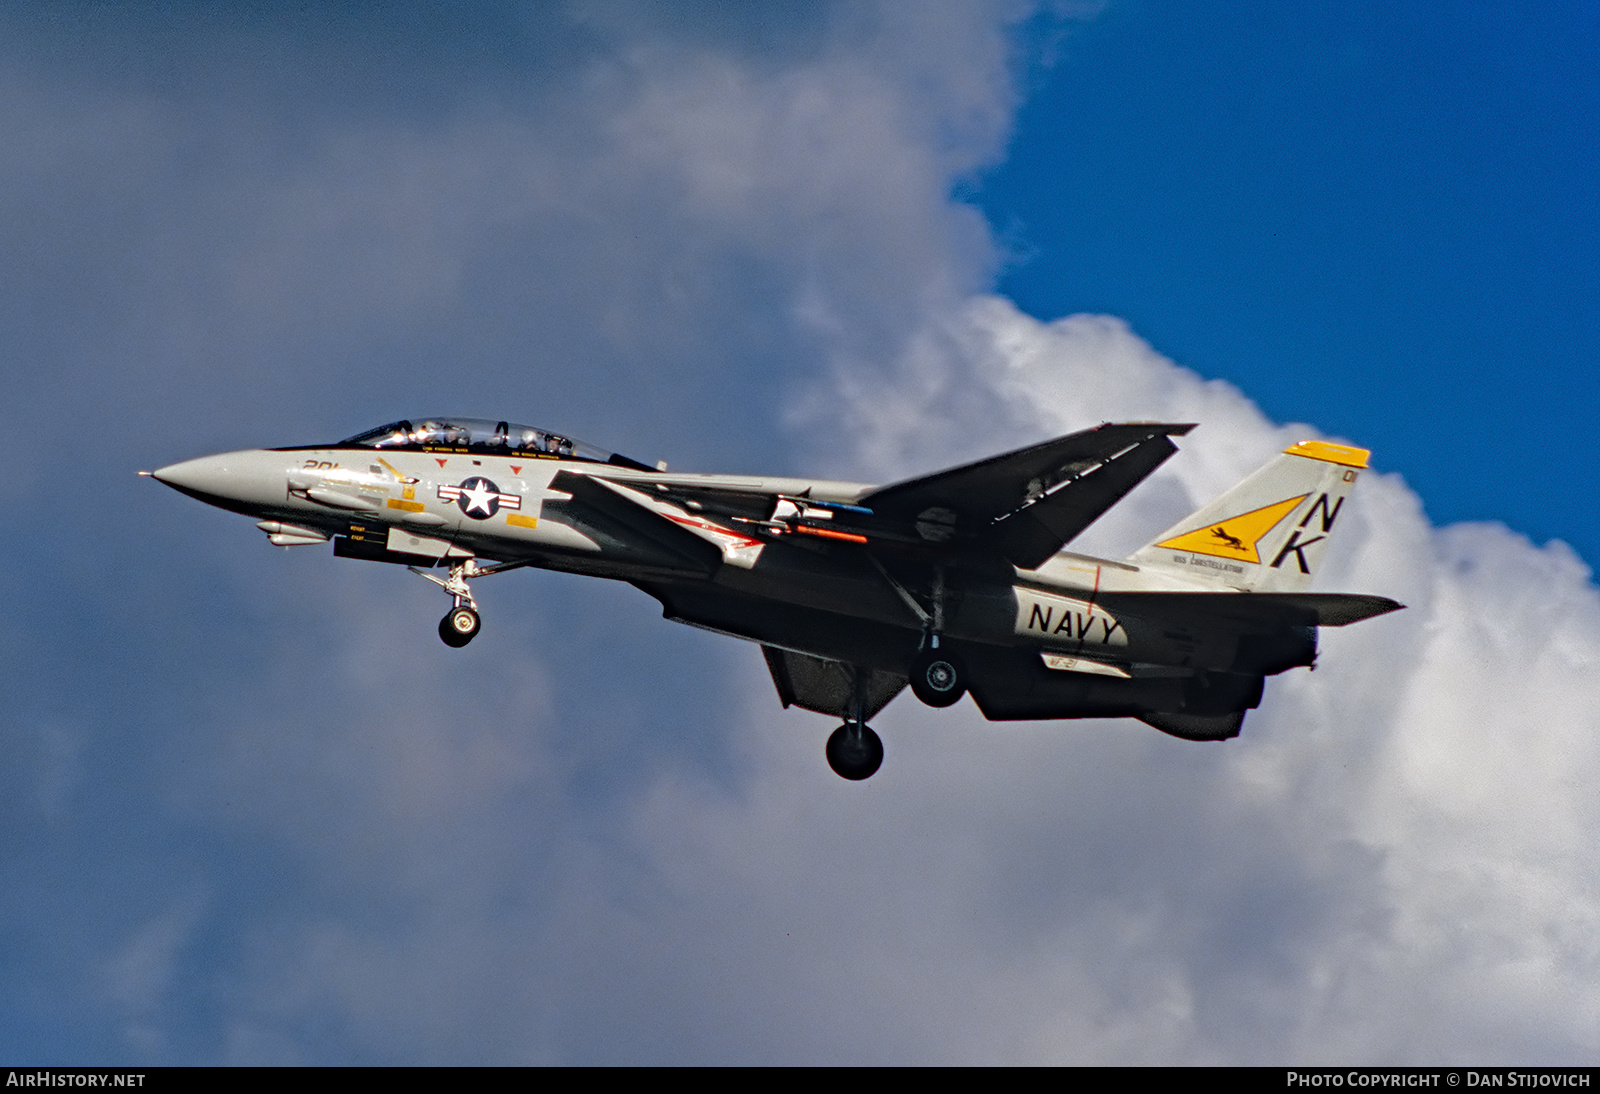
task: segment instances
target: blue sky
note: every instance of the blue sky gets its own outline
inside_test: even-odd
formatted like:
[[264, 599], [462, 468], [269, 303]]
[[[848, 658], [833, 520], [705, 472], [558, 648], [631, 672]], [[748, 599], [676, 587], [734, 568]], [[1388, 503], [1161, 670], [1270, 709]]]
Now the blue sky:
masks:
[[[1259, 6], [1224, 20], [1197, 5], [882, 2], [741, 7], [581, 1], [435, 8], [59, 4], [0, 14], [0, 354], [12, 583], [0, 627], [0, 1056], [5, 1063], [1563, 1062], [1594, 1059], [1600, 1006], [1600, 812], [1600, 627], [1588, 445], [1594, 78], [1579, 62], [1593, 18], [1568, 7], [1462, 18], [1455, 7]], [[461, 652], [437, 641], [443, 597], [401, 569], [270, 547], [252, 526], [133, 474], [211, 451], [325, 440], [432, 411], [525, 420], [679, 469], [805, 473], [889, 482], [1111, 419], [1199, 421], [1172, 460], [1079, 542], [1121, 555], [1312, 429], [1375, 449], [1321, 586], [1396, 597], [1408, 610], [1325, 636], [1319, 668], [1275, 678], [1236, 742], [1198, 747], [1124, 720], [991, 725], [967, 702], [937, 713], [902, 697], [874, 720], [888, 753], [880, 775], [848, 785], [823, 763], [829, 719], [781, 706], [754, 647], [670, 623], [630, 587], [524, 570], [480, 584], [485, 633]]]
[[1436, 521], [1502, 520], [1539, 541], [1562, 537], [1592, 560], [1600, 550], [1594, 507], [1578, 501], [1600, 473], [1595, 447], [1584, 441], [1600, 408], [1594, 349], [1600, 342], [1600, 208], [1600, 81], [1588, 47], [1600, 33], [1600, 15], [1591, 5], [1552, 3], [1523, 7], [1369, 3], [1252, 5], [1228, 10], [1181, 1], [1115, 3], [1056, 47], [1054, 65], [1037, 73], [1004, 163], [983, 175], [971, 196], [1018, 254], [998, 288], [1041, 319], [1090, 310], [1122, 316], [1166, 354], [1204, 374], [1236, 382], [1276, 420], [1308, 422], [1376, 450], [1377, 465], [1406, 475]]

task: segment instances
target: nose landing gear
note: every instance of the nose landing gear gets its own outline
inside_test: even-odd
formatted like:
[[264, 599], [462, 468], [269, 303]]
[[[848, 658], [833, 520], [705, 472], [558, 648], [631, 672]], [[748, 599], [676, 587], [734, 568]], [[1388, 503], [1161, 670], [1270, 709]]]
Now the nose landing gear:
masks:
[[466, 558], [451, 565], [447, 578], [440, 578], [414, 566], [408, 568], [414, 573], [439, 586], [452, 597], [453, 607], [439, 623], [438, 632], [442, 642], [453, 648], [465, 647], [481, 630], [481, 619], [469, 585], [469, 579], [503, 571], [524, 564], [516, 562], [480, 568], [474, 558]]

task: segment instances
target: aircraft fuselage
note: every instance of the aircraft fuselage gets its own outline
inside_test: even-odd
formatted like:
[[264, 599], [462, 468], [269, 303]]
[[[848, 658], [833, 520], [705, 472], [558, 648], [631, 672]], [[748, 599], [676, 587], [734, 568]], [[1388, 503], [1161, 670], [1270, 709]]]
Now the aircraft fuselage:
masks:
[[[572, 494], [553, 485], [557, 477], [595, 475], [647, 491], [708, 488], [750, 496], [754, 513], [773, 495], [852, 505], [875, 487], [868, 484], [783, 477], [679, 475], [537, 456], [507, 457], [444, 451], [381, 453], [335, 447], [231, 452], [174, 465], [157, 473], [163, 481], [214, 505], [342, 540], [352, 556], [429, 565], [467, 556], [618, 579], [654, 590], [690, 583], [740, 598], [797, 607], [902, 629], [914, 646], [924, 623], [854, 543], [809, 536], [766, 542], [705, 520], [710, 535], [726, 540], [728, 554], [760, 551], [749, 564], [699, 567], [669, 546], [625, 534], [571, 504]], [[1227, 633], [1206, 641], [1167, 621], [1109, 609], [1103, 598], [1127, 591], [1204, 591], [1194, 584], [1149, 576], [1120, 562], [1062, 553], [1033, 571], [958, 557], [945, 562], [946, 579], [953, 591], [943, 633], [953, 640], [1032, 647], [1051, 654], [1223, 671], [1236, 667]], [[743, 637], [771, 642], [760, 626], [722, 628]], [[903, 587], [923, 592], [925, 575], [908, 575]], [[687, 525], [698, 518], [687, 508], [676, 520]], [[803, 650], [827, 657], [831, 649]]]

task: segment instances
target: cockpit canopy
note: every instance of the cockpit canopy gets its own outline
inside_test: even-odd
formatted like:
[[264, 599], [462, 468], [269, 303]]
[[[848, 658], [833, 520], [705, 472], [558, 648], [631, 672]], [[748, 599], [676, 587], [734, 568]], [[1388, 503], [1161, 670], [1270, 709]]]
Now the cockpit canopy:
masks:
[[396, 421], [346, 439], [340, 444], [385, 449], [453, 450], [496, 455], [524, 453], [599, 461], [636, 463], [573, 439], [525, 425], [484, 419], [452, 417]]

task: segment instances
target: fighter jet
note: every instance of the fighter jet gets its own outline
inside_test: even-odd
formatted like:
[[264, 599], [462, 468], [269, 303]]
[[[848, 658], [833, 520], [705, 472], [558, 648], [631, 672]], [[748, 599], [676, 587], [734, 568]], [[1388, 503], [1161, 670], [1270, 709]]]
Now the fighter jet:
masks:
[[438, 626], [445, 645], [462, 648], [479, 633], [481, 618], [473, 580], [529, 566], [626, 581], [660, 602], [666, 618], [760, 644], [782, 703], [843, 719], [825, 745], [831, 769], [848, 780], [868, 779], [881, 765], [884, 746], [867, 722], [907, 686], [925, 705], [945, 708], [969, 694], [988, 720], [1132, 717], [1177, 738], [1211, 742], [1238, 736], [1246, 712], [1260, 704], [1265, 678], [1316, 661], [1318, 627], [1347, 625], [1403, 607], [1380, 596], [1308, 591], [1369, 452], [1313, 439], [1295, 444], [1231, 490], [1118, 561], [1072, 553], [1065, 546], [1175, 453], [1192, 424], [1109, 424], [887, 487], [817, 479], [676, 473], [533, 427], [473, 417], [401, 420], [336, 443], [232, 452], [179, 462], [145, 474], [201, 501], [253, 517], [272, 545], [331, 545], [337, 557], [398, 564], [441, 587], [453, 604]]

